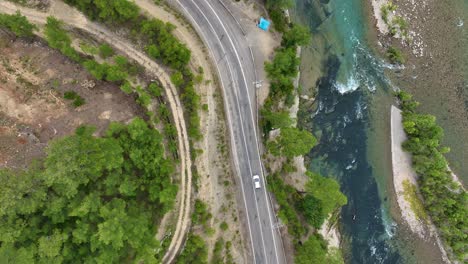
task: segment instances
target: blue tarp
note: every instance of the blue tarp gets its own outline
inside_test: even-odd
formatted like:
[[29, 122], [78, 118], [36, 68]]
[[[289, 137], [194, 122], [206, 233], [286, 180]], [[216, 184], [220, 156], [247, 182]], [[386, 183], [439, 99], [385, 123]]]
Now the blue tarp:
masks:
[[267, 20], [262, 17], [261, 17], [259, 22], [258, 25], [259, 28], [265, 31], [267, 31], [270, 25], [270, 21]]

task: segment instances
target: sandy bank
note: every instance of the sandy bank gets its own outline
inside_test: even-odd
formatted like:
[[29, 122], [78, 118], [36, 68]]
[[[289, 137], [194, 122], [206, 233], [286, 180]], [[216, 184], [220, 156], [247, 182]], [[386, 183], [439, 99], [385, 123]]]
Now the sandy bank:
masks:
[[404, 151], [401, 146], [403, 142], [407, 139], [406, 135], [403, 129], [401, 110], [393, 106], [391, 108], [391, 147], [392, 157], [393, 179], [394, 188], [397, 195], [397, 201], [401, 211], [402, 217], [408, 224], [411, 230], [422, 238], [426, 236], [426, 231], [424, 227], [424, 223], [420, 220], [412, 210], [409, 202], [405, 199], [403, 194], [404, 190], [403, 183], [406, 179], [413, 185], [417, 185], [417, 176], [411, 166], [412, 163], [410, 154]]
[[387, 4], [387, 0], [371, 0], [374, 16], [376, 20], [376, 26], [378, 30], [380, 33], [384, 34], [388, 33], [389, 30], [387, 25], [383, 19], [382, 17], [382, 13], [381, 9], [383, 5]]

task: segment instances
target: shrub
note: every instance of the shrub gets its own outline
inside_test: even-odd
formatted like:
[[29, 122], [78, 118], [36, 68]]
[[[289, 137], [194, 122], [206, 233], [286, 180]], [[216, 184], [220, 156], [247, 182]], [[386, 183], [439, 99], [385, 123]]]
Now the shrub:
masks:
[[128, 22], [134, 20], [138, 17], [139, 13], [139, 9], [137, 5], [131, 1], [125, 0], [89, 0], [85, 1], [81, 0], [65, 0], [67, 3], [77, 7], [80, 10], [89, 16], [93, 19], [98, 19], [102, 21], [114, 23], [119, 23]]
[[154, 83], [150, 83], [147, 88], [147, 89], [151, 94], [152, 96], [156, 97], [160, 97], [162, 94], [162, 89], [158, 84]]
[[305, 130], [301, 130], [293, 127], [287, 127], [281, 129], [279, 136], [268, 142], [267, 147], [271, 154], [278, 156], [284, 156], [290, 158], [307, 154], [316, 144], [317, 142], [316, 138], [309, 132]]
[[0, 14], [0, 27], [4, 27], [8, 29], [13, 32], [13, 33], [19, 37], [28, 37], [32, 36], [34, 31], [37, 30], [37, 27], [29, 22], [25, 16], [21, 15], [19, 11], [17, 11], [17, 13], [13, 15], [4, 14]]
[[80, 62], [81, 60], [80, 56], [79, 56], [78, 52], [71, 47], [71, 40], [66, 31], [62, 27], [63, 23], [55, 18], [53, 17], [48, 17], [47, 22], [45, 26], [45, 31], [44, 31], [46, 39], [50, 47], [57, 49], [63, 54], [71, 59], [76, 62]]
[[101, 44], [103, 45], [99, 46], [99, 53], [101, 57], [106, 58], [113, 56], [115, 52], [114, 51], [108, 44]]
[[80, 97], [75, 98], [73, 102], [73, 106], [76, 107], [78, 107], [85, 104], [85, 102], [84, 98], [83, 98], [79, 96]]
[[228, 225], [224, 220], [220, 225], [221, 230], [226, 231], [228, 229]]
[[386, 53], [388, 58], [392, 63], [397, 64], [404, 64], [405, 62], [405, 60], [401, 50], [398, 49], [394, 47], [389, 47]]
[[85, 104], [85, 99], [80, 96], [74, 91], [68, 91], [64, 93], [64, 98], [68, 100], [73, 100], [72, 104], [73, 104], [74, 107], [78, 107], [84, 104]]
[[129, 82], [127, 81], [123, 83], [120, 87], [120, 88], [123, 92], [127, 94], [131, 94], [133, 92], [133, 88]]
[[73, 100], [78, 97], [80, 96], [74, 91], [67, 91], [65, 92], [63, 97], [68, 100]]

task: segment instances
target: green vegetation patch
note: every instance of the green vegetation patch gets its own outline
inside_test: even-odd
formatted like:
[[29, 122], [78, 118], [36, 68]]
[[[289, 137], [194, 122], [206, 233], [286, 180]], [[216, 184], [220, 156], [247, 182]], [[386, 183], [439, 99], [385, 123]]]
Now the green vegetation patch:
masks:
[[280, 32], [285, 32], [288, 28], [288, 19], [283, 11], [294, 6], [294, 1], [292, 0], [267, 0], [266, 2], [266, 6], [271, 19], [272, 19], [273, 25], [276, 30]]
[[81, 58], [79, 54], [71, 45], [71, 39], [63, 28], [63, 23], [55, 18], [53, 17], [48, 17], [44, 32], [47, 41], [49, 46], [55, 49], [57, 49], [63, 54], [71, 59], [76, 62], [81, 62]]
[[95, 46], [84, 42], [81, 42], [80, 45], [79, 44], [81, 50], [85, 53], [92, 55], [94, 55], [98, 54], [98, 47]]
[[404, 180], [403, 183], [403, 193], [405, 200], [409, 202], [412, 210], [415, 214], [417, 218], [424, 221], [425, 223], [428, 219], [427, 214], [424, 208], [424, 206], [421, 200], [419, 199], [418, 194], [417, 187], [408, 180]]
[[32, 24], [18, 11], [16, 14], [12, 15], [4, 14], [0, 14], [0, 27], [2, 27], [6, 28], [11, 31], [16, 35], [19, 37], [29, 37], [33, 36], [33, 32], [38, 29], [37, 28], [36, 26]]
[[112, 56], [116, 53], [115, 52], [108, 44], [103, 44], [101, 45], [100, 45], [98, 49], [99, 49], [99, 55], [103, 58], [107, 58]]
[[305, 130], [301, 130], [297, 128], [293, 127], [289, 127], [285, 128], [281, 128], [280, 135], [268, 142], [267, 147], [271, 154], [278, 156], [284, 156], [290, 158], [307, 154], [317, 142], [316, 138], [309, 132]]
[[336, 249], [328, 251], [328, 247], [327, 243], [323, 238], [323, 237], [317, 234], [314, 234], [309, 237], [302, 245], [296, 248], [296, 253], [294, 263], [299, 264], [321, 264], [325, 263], [330, 264], [339, 264], [344, 263], [342, 256], [340, 251]]
[[381, 16], [384, 22], [388, 25], [388, 16], [390, 12], [392, 12], [396, 11], [397, 7], [396, 5], [391, 2], [389, 2], [381, 6]]
[[396, 64], [403, 64], [405, 63], [405, 59], [401, 51], [401, 50], [398, 49], [394, 47], [389, 47], [386, 52], [386, 54], [391, 63]]
[[89, 0], [85, 1], [81, 0], [65, 0], [65, 2], [71, 5], [76, 6], [79, 10], [83, 12], [88, 16], [95, 20], [114, 23], [122, 23], [135, 20], [139, 15], [139, 8], [134, 2], [125, 0]]
[[65, 92], [63, 97], [68, 100], [72, 100], [73, 101], [73, 105], [74, 107], [78, 107], [85, 104], [85, 99], [80, 96], [74, 91], [68, 91], [66, 92]]
[[0, 255], [0, 259], [10, 263], [142, 263], [157, 263], [155, 253], [160, 244], [155, 239], [156, 228], [155, 223], [173, 206], [177, 191], [177, 186], [173, 184], [170, 176], [174, 169], [172, 163], [164, 157], [161, 144], [162, 138], [158, 131], [149, 128], [143, 120], [136, 118], [128, 125], [112, 123], [103, 137], [93, 137], [94, 129], [87, 127], [79, 127], [74, 135], [52, 141], [47, 149], [47, 157], [38, 165], [22, 172], [0, 170]]
[[190, 234], [181, 253], [177, 258], [175, 262], [177, 264], [204, 264], [208, 263], [208, 251], [207, 246], [205, 242], [201, 237], [196, 235]]

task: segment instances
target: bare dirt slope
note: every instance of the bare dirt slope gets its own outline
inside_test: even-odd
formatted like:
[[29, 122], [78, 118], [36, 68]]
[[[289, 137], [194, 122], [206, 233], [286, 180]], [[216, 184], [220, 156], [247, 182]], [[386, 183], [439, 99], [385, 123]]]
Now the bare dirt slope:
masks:
[[[87, 72], [39, 40], [28, 41], [17, 39], [6, 32], [0, 31], [0, 163], [0, 167], [17, 168], [23, 168], [32, 160], [43, 156], [45, 148], [49, 140], [71, 134], [78, 126], [84, 124], [96, 126], [96, 133], [101, 133], [111, 121], [127, 122], [137, 115], [143, 115], [143, 109], [136, 105], [133, 98], [124, 94], [117, 86], [102, 82], [94, 83]], [[62, 99], [65, 91], [74, 91], [84, 98], [86, 103], [76, 109], [68, 100]]]

